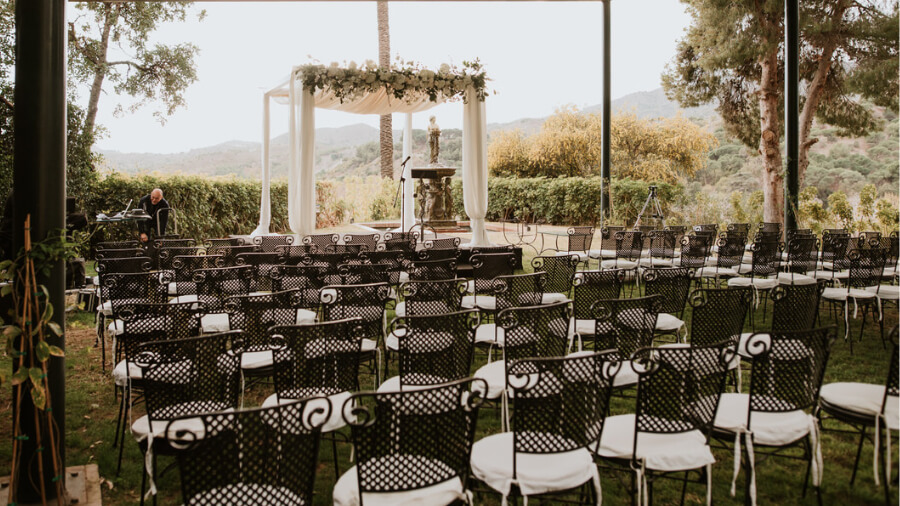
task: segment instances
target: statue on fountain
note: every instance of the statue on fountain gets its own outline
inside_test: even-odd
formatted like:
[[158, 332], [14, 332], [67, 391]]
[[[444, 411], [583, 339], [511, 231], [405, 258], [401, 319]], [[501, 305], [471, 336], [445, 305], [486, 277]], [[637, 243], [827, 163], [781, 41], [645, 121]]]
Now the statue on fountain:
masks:
[[434, 166], [438, 165], [438, 158], [440, 150], [440, 146], [439, 146], [441, 131], [439, 127], [436, 123], [436, 117], [432, 115], [429, 119], [429, 124], [427, 128], [428, 138], [428, 142], [430, 150], [430, 164]]

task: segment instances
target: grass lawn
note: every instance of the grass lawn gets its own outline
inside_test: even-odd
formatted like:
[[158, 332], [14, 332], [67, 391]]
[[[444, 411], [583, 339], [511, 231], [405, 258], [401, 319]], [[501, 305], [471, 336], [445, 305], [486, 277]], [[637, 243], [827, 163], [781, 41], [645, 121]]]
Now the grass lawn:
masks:
[[[117, 415], [109, 362], [105, 373], [101, 370], [100, 349], [93, 346], [96, 338], [92, 314], [75, 311], [67, 315], [67, 403], [66, 444], [68, 465], [96, 463], [104, 480], [103, 499], [105, 504], [132, 504], [138, 501], [143, 456], [130, 435], [126, 436], [122, 472], [116, 476], [117, 449], [112, 447]], [[825, 467], [822, 491], [824, 504], [875, 504], [883, 502], [883, 490], [874, 485], [872, 474], [872, 443], [865, 444], [855, 485], [852, 489], [849, 482], [857, 441], [852, 435], [825, 432], [822, 439]], [[835, 343], [825, 377], [825, 382], [848, 381], [883, 383], [887, 373], [889, 354], [882, 346], [877, 324], [873, 325], [870, 318], [862, 342], [854, 345], [854, 355], [850, 355], [848, 345], [841, 338]], [[806, 463], [793, 460], [777, 459], [757, 459], [758, 503], [815, 504], [815, 496], [811, 492], [801, 500], [801, 490]], [[744, 469], [739, 479], [736, 496], [732, 498], [729, 493], [732, 471], [732, 451], [723, 449], [714, 451], [717, 461], [714, 468], [712, 499], [720, 504], [736, 504], [744, 501], [743, 491]], [[331, 504], [331, 490], [335, 481], [330, 443], [324, 441], [320, 451], [315, 504]], [[626, 486], [630, 480], [630, 474], [601, 470], [604, 504], [630, 504]], [[160, 504], [181, 504], [177, 470], [158, 479]], [[7, 386], [0, 391], [0, 436], [7, 442], [11, 437], [11, 389]], [[681, 490], [681, 483], [660, 480], [653, 489], [656, 504], [677, 503]], [[479, 416], [478, 437], [499, 432], [499, 409], [483, 408]], [[271, 390], [270, 384], [252, 387], [244, 399], [247, 406], [264, 398]], [[705, 502], [705, 485], [688, 486], [687, 503]], [[611, 415], [633, 410], [634, 398], [614, 399]], [[0, 445], [0, 475], [8, 474], [11, 445]], [[349, 444], [338, 443], [342, 471], [349, 467]], [[477, 493], [476, 502], [480, 504], [499, 504], [499, 496]], [[898, 312], [893, 307], [885, 313], [886, 328], [898, 322]], [[475, 368], [486, 362], [486, 355], [477, 351]], [[168, 457], [160, 457], [160, 470], [173, 461]], [[372, 385], [372, 378], [367, 375], [361, 379], [361, 386]], [[891, 492], [893, 504], [898, 502], [896, 482]], [[859, 328], [859, 319], [850, 321], [855, 335]], [[832, 324], [827, 311], [823, 311], [823, 324]], [[526, 271], [530, 271], [530, 253], [526, 251]], [[143, 414], [138, 406], [134, 418]], [[897, 463], [895, 442], [894, 468]], [[684, 319], [689, 321], [689, 309]]]

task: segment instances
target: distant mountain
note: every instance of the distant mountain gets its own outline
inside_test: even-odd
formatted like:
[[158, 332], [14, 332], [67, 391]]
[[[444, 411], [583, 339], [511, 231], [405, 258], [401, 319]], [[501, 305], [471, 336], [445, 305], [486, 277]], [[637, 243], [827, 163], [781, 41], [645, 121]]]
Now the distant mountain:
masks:
[[[128, 174], [149, 173], [178, 173], [196, 175], [233, 175], [252, 178], [259, 177], [261, 162], [261, 144], [257, 142], [231, 141], [175, 154], [131, 153], [99, 150], [103, 156], [105, 168]], [[377, 173], [377, 164], [368, 159], [353, 170], [346, 168], [360, 158], [359, 148], [367, 143], [378, 142], [378, 129], [363, 123], [334, 128], [317, 128], [316, 133], [316, 172], [325, 172], [329, 174], [358, 174]], [[671, 117], [681, 114], [685, 116], [706, 119], [718, 117], [713, 106], [686, 109], [682, 109], [666, 98], [662, 88], [650, 91], [633, 93], [612, 101], [613, 112], [633, 112], [642, 118]], [[286, 176], [289, 157], [286, 133], [272, 140], [270, 158], [273, 178]], [[506, 123], [493, 123], [488, 125], [488, 133], [517, 129], [526, 134], [533, 134], [539, 131], [546, 118], [524, 118]], [[593, 105], [583, 110], [589, 113], [601, 113], [601, 105]], [[401, 130], [395, 130], [395, 140], [400, 140]]]

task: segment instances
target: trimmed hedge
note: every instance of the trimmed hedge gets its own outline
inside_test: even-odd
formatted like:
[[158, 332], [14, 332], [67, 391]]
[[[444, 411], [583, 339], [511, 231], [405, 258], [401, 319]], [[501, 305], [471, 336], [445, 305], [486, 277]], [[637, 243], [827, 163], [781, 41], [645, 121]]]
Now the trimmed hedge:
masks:
[[[489, 194], [487, 220], [494, 221], [514, 217], [556, 224], [579, 225], [600, 223], [600, 213], [601, 177], [521, 178], [493, 177], [488, 180]], [[645, 202], [651, 185], [658, 185], [658, 195], [664, 213], [668, 216], [676, 213], [684, 202], [685, 194], [683, 185], [657, 182], [638, 181], [627, 179], [612, 179], [612, 223], [633, 223]], [[461, 180], [453, 180], [453, 194], [455, 211], [461, 217], [465, 217]]]
[[[261, 181], [232, 178], [207, 178], [195, 176], [174, 176], [164, 177], [148, 176], [130, 177], [115, 173], [101, 180], [85, 198], [85, 210], [90, 220], [99, 212], [110, 214], [123, 210], [129, 199], [134, 199], [133, 208], [139, 199], [157, 187], [163, 190], [165, 198], [176, 211], [179, 232], [182, 236], [201, 239], [227, 236], [231, 234], [249, 234], [258, 226], [261, 188]], [[321, 206], [317, 226], [329, 226], [342, 222], [344, 207], [343, 202], [333, 198], [333, 185], [329, 182], [316, 182], [317, 198]], [[288, 231], [287, 182], [282, 180], [271, 182], [271, 209], [272, 215], [270, 231]], [[134, 233], [134, 229], [123, 226], [107, 226], [106, 239]], [[173, 230], [170, 219], [169, 234]]]

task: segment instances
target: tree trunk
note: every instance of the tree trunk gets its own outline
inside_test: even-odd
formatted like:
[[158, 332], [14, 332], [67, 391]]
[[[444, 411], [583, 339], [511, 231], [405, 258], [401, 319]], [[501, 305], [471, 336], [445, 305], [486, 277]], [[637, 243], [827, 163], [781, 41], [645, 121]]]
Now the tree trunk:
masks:
[[[380, 116], [380, 173], [383, 178], [394, 178], [393, 155], [392, 116], [389, 114]], [[379, 66], [386, 68], [390, 66], [390, 44], [388, 10], [388, 2], [385, 0], [379, 0], [377, 4], [378, 34], [379, 56]]]
[[[106, 72], [106, 64], [111, 27], [113, 26], [115, 15], [111, 13], [113, 6], [106, 5], [105, 17], [101, 35], [100, 46], [97, 56], [94, 60], [94, 78], [91, 85], [88, 106], [85, 118], [83, 134], [88, 138], [92, 138], [94, 133], [95, 123], [101, 91]], [[72, 29], [72, 36], [74, 37], [74, 29]]]
[[777, 45], [761, 59], [760, 89], [758, 93], [761, 132], [759, 150], [764, 162], [763, 187], [764, 197], [764, 221], [783, 223], [784, 215], [783, 165], [779, 141], [783, 130], [778, 108], [781, 81], [778, 77]]
[[[837, 42], [833, 35], [822, 47], [815, 73], [806, 90], [806, 100], [800, 113], [799, 124], [799, 143], [798, 168], [800, 184], [802, 185], [809, 162], [809, 152], [811, 147], [818, 142], [818, 138], [810, 138], [811, 129], [815, 114], [823, 95], [836, 50]], [[842, 19], [848, 7], [847, 2], [838, 2], [831, 17], [833, 31], [838, 31], [842, 29]]]

